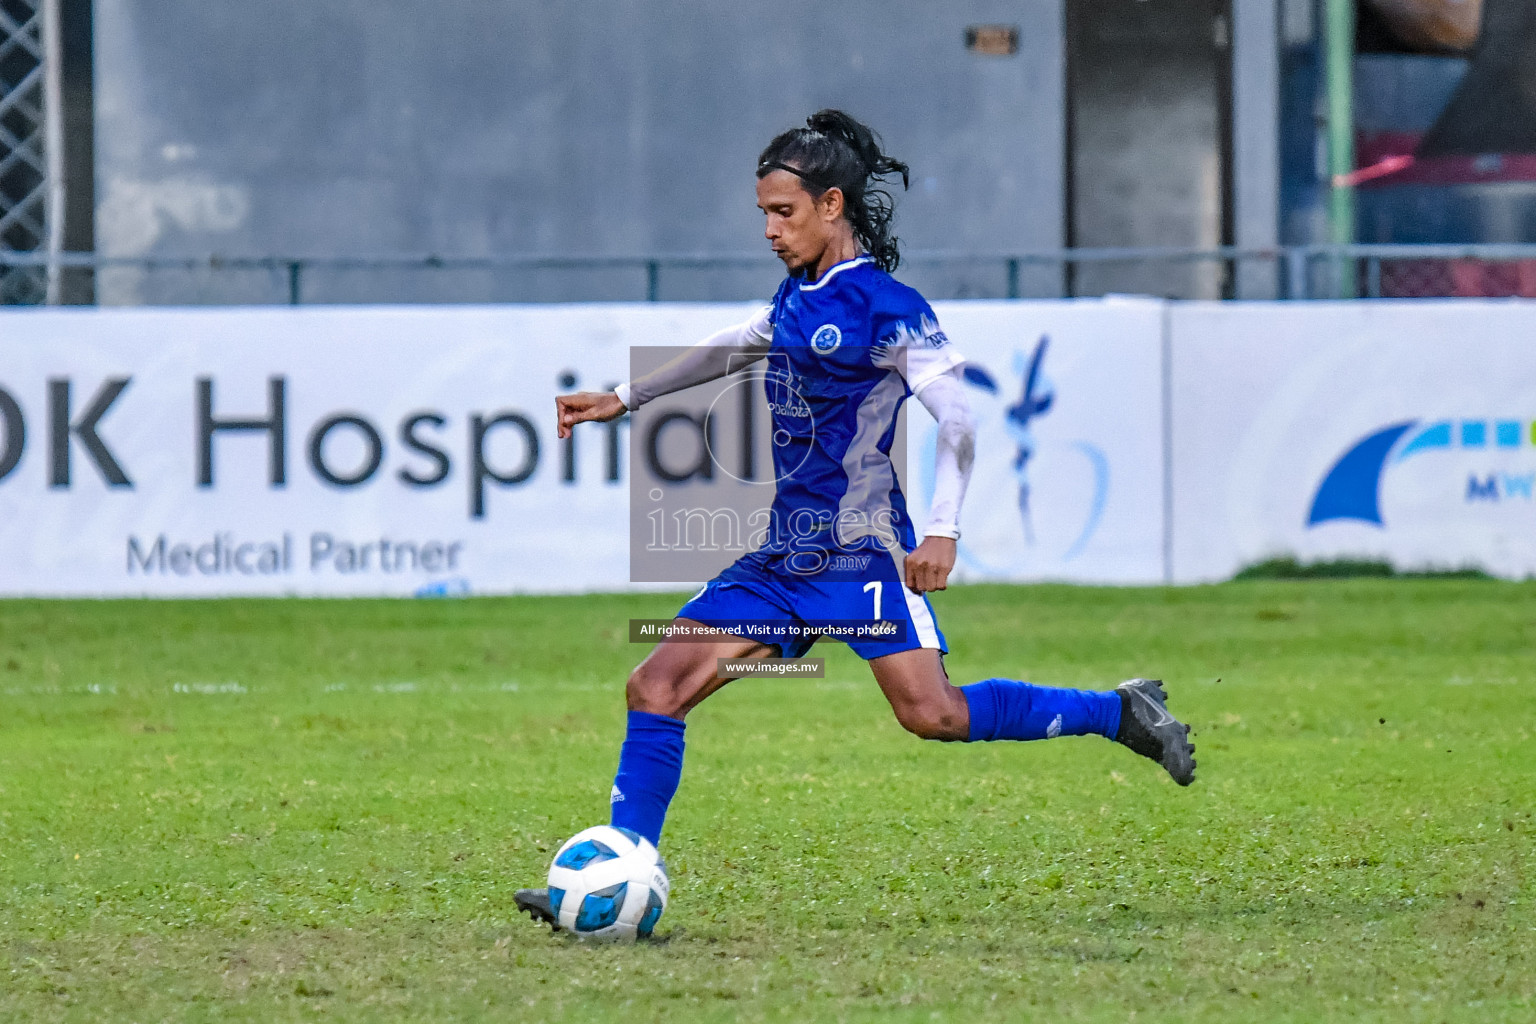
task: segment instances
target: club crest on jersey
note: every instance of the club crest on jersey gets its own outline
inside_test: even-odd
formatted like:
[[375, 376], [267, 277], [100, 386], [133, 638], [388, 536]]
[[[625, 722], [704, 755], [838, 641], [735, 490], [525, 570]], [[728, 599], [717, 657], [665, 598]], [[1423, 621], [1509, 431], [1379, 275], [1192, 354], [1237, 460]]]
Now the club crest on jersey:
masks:
[[832, 324], [825, 324], [816, 330], [811, 339], [810, 345], [819, 355], [829, 355], [839, 347], [841, 342], [841, 333], [839, 328]]

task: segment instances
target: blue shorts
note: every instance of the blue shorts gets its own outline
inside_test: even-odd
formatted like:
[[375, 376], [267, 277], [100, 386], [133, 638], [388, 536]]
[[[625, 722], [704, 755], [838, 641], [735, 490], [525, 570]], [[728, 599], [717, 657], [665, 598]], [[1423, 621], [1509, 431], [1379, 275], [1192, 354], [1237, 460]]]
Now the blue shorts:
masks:
[[[833, 557], [832, 571], [809, 575], [788, 569], [786, 555], [752, 552], [739, 559], [708, 584], [679, 610], [676, 616], [702, 622], [736, 635], [777, 646], [785, 658], [802, 658], [819, 638], [844, 640], [855, 653], [867, 660], [911, 649], [934, 649], [947, 654], [947, 646], [927, 597], [905, 587], [899, 564], [886, 550], [875, 550]], [[854, 561], [838, 563], [838, 557]]]

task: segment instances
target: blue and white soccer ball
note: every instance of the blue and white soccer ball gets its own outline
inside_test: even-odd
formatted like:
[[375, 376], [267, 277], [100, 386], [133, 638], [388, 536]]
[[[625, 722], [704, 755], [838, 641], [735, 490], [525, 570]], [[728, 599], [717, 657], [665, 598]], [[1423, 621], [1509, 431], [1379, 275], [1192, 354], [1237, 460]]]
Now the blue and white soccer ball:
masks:
[[665, 865], [654, 845], [631, 830], [604, 825], [588, 828], [570, 838], [557, 852], [548, 874], [549, 901], [561, 927], [582, 939], [627, 942], [650, 935], [665, 908], [670, 887]]

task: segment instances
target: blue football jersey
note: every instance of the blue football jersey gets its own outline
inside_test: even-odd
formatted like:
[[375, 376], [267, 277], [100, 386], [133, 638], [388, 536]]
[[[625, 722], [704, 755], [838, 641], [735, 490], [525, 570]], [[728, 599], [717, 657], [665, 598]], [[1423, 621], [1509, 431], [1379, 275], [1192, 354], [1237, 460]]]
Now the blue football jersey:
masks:
[[764, 376], [773, 426], [773, 450], [777, 489], [767, 550], [799, 551], [857, 548], [914, 549], [916, 537], [891, 458], [902, 402], [925, 383], [964, 362], [937, 323], [933, 310], [917, 291], [896, 281], [866, 255], [834, 265], [816, 282], [789, 276], [779, 288], [768, 314], [773, 330]]

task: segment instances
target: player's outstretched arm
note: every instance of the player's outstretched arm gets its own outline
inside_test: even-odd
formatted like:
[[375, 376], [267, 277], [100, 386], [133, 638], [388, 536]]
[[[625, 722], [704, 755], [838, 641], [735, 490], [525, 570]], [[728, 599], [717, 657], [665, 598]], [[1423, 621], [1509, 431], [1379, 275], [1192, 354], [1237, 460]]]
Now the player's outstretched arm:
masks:
[[726, 376], [737, 371], [766, 354], [771, 344], [773, 329], [769, 316], [770, 310], [766, 307], [753, 319], [709, 336], [657, 369], [631, 382], [618, 386], [617, 395], [625, 407], [632, 410], [655, 398]]
[[581, 392], [556, 397], [557, 411], [558, 437], [563, 439], [570, 436], [572, 428], [578, 423], [587, 421], [606, 422], [617, 418], [627, 411], [624, 404], [614, 392]]
[[619, 385], [614, 392], [585, 392], [556, 397], [558, 438], [566, 439], [577, 422], [608, 422], [654, 398], [728, 375], [766, 354], [771, 343], [773, 329], [766, 308], [750, 321], [724, 330], [708, 337], [658, 369], [634, 381]]

